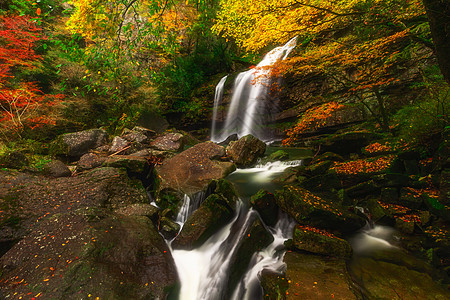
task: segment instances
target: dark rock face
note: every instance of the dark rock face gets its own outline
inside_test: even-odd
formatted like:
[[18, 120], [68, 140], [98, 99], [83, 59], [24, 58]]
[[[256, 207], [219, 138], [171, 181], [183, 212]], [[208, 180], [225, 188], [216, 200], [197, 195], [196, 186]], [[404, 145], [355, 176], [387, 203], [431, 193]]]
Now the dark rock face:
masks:
[[252, 135], [248, 135], [241, 138], [237, 141], [231, 141], [226, 149], [226, 153], [237, 166], [244, 167], [248, 167], [256, 163], [256, 160], [264, 155], [266, 147], [265, 143], [261, 141]]
[[72, 173], [68, 167], [62, 162], [58, 160], [52, 160], [52, 161], [48, 163], [44, 166], [44, 170], [43, 170], [45, 174], [51, 177], [57, 178], [60, 177], [68, 177], [72, 175]]
[[321, 144], [321, 151], [326, 152], [331, 152], [336, 153], [340, 155], [348, 155], [352, 153], [361, 153], [361, 148], [365, 147], [372, 141], [379, 137], [379, 136], [373, 133], [365, 132], [360, 132], [357, 131], [333, 135], [327, 138], [322, 139], [314, 143]]
[[318, 230], [313, 228], [298, 226], [294, 229], [293, 246], [298, 249], [316, 254], [342, 258], [349, 259], [352, 254], [352, 249], [349, 243], [342, 239], [332, 235], [324, 231]]
[[278, 207], [275, 198], [273, 194], [263, 190], [260, 190], [258, 193], [251, 197], [250, 202], [251, 205], [260, 215], [265, 224], [269, 226], [274, 226], [278, 219]]
[[165, 299], [176, 287], [178, 280], [176, 271], [169, 249], [148, 218], [136, 216], [131, 217], [112, 213], [104, 209], [84, 208], [69, 214], [56, 215], [43, 222], [38, 229], [17, 244], [0, 259], [0, 264], [3, 270], [1, 291], [5, 297], [11, 296], [27, 298], [30, 291], [46, 299], [82, 299], [94, 298], [107, 299]]
[[179, 151], [183, 150], [184, 144], [184, 138], [183, 134], [179, 133], [167, 133], [161, 136], [160, 136], [153, 140], [150, 144], [151, 147], [157, 150], [166, 151]]
[[228, 292], [231, 294], [246, 271], [253, 255], [255, 253], [266, 247], [273, 242], [274, 238], [266, 229], [259, 218], [255, 217], [251, 224], [243, 234], [243, 239], [239, 243], [236, 253], [230, 264], [230, 278], [228, 284]]
[[148, 203], [148, 197], [145, 190], [140, 181], [128, 177], [125, 170], [113, 168], [99, 168], [76, 177], [62, 178], [52, 178], [8, 171], [0, 171], [0, 198], [3, 209], [0, 213], [0, 244], [19, 240], [36, 228], [40, 220], [50, 215], [69, 212], [84, 207], [101, 207], [113, 209], [118, 209], [134, 203]]
[[309, 225], [320, 228], [327, 229], [341, 233], [349, 233], [354, 232], [364, 226], [365, 220], [341, 206], [330, 201], [327, 201], [320, 197], [315, 195], [304, 189], [287, 185], [283, 190], [277, 191], [275, 195], [277, 203], [280, 208], [291, 216], [300, 224], [305, 225]]
[[355, 293], [348, 273], [346, 269], [345, 259], [330, 258], [314, 255], [292, 252], [287, 252], [283, 260], [287, 265], [286, 277], [289, 278], [290, 282], [287, 292], [286, 299], [363, 299], [360, 295]]
[[210, 142], [205, 142], [196, 145], [165, 161], [156, 168], [158, 174], [161, 178], [161, 189], [167, 188], [171, 188], [191, 195], [204, 189], [212, 179], [218, 179], [226, 177], [230, 173], [235, 170], [234, 164], [230, 162], [225, 162], [217, 160], [225, 155], [225, 151], [223, 147]]
[[86, 153], [90, 150], [101, 146], [106, 144], [108, 136], [104, 130], [98, 129], [92, 129], [84, 131], [60, 135], [55, 141], [53, 141], [50, 147], [50, 150], [53, 155], [59, 155], [73, 157], [79, 157]]
[[211, 194], [201, 205], [187, 220], [177, 238], [173, 241], [172, 245], [174, 249], [181, 249], [190, 250], [201, 245], [210, 237], [233, 218], [235, 207], [229, 205], [228, 201], [221, 195]]

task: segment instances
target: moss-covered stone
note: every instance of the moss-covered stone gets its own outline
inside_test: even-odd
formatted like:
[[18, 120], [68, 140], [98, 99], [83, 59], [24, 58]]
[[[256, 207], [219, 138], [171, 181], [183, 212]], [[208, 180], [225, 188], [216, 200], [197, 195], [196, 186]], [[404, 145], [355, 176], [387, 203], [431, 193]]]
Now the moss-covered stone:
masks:
[[278, 207], [274, 195], [264, 190], [260, 190], [257, 194], [253, 195], [250, 200], [251, 205], [260, 215], [265, 224], [269, 226], [274, 226], [278, 219]]
[[53, 156], [60, 156], [79, 157], [86, 153], [90, 150], [101, 146], [106, 144], [108, 137], [107, 133], [103, 130], [99, 129], [93, 129], [79, 132], [64, 134], [59, 136], [51, 143], [49, 148], [50, 152]]
[[285, 275], [278, 273], [268, 269], [261, 270], [260, 279], [261, 285], [263, 289], [264, 293], [263, 298], [265, 300], [282, 300], [286, 299], [286, 292], [289, 286], [288, 280]]
[[198, 209], [187, 219], [181, 231], [175, 240], [173, 241], [172, 246], [176, 249], [184, 249], [189, 250], [201, 245], [224, 225], [232, 219], [234, 212], [234, 208], [229, 205], [228, 199], [226, 199], [221, 195], [213, 194], [208, 196]]
[[276, 192], [275, 194], [278, 206], [284, 211], [293, 217], [299, 224], [310, 225], [315, 227], [329, 229], [344, 233], [354, 232], [364, 226], [365, 220], [350, 211], [346, 208], [340, 205], [324, 199], [302, 188], [291, 186], [286, 186], [281, 190]]
[[326, 231], [320, 230], [306, 226], [297, 226], [294, 230], [293, 242], [293, 246], [299, 250], [310, 252], [316, 254], [324, 255], [349, 259], [352, 254], [352, 249], [349, 243], [342, 239], [337, 237]]

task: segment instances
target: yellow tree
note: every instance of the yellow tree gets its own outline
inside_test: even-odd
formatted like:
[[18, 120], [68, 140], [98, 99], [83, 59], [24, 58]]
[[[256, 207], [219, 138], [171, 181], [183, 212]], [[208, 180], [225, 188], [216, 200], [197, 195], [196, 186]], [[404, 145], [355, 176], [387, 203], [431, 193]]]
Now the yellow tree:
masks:
[[[357, 99], [367, 106], [385, 130], [388, 130], [388, 115], [386, 109], [386, 89], [400, 81], [397, 75], [412, 67], [411, 61], [430, 59], [432, 44], [429, 38], [429, 28], [421, 0], [365, 0], [361, 1], [349, 0], [276, 0], [263, 1], [241, 0], [222, 1], [222, 8], [214, 28], [216, 32], [233, 41], [246, 50], [256, 52], [263, 50], [268, 46], [283, 43], [294, 36], [298, 36], [300, 44], [291, 59], [285, 61], [274, 69], [274, 72], [289, 72], [299, 75], [315, 73], [321, 75], [349, 96]], [[373, 104], [367, 101], [376, 103], [376, 110]]]

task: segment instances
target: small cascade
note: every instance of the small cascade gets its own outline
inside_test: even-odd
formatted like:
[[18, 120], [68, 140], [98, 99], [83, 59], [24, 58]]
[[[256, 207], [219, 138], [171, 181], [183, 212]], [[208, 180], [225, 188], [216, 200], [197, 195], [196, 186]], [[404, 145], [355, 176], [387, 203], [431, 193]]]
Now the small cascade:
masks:
[[[223, 141], [232, 134], [237, 134], [239, 138], [247, 134], [251, 134], [262, 140], [269, 141], [271, 137], [267, 135], [267, 131], [263, 127], [268, 116], [273, 111], [273, 107], [267, 107], [272, 78], [270, 78], [271, 67], [278, 61], [286, 59], [296, 45], [296, 36], [284, 45], [271, 50], [255, 68], [241, 73], [235, 79], [232, 96], [223, 128], [217, 131], [215, 118], [213, 115], [213, 123], [214, 129], [211, 134], [211, 140], [215, 142], [219, 142]], [[214, 97], [219, 99], [219, 94]]]
[[395, 239], [395, 231], [392, 227], [377, 225], [373, 225], [367, 224], [365, 228], [358, 234], [350, 240], [350, 242], [355, 253], [360, 254], [365, 254], [373, 252], [377, 250], [385, 249], [389, 249], [398, 248], [392, 243]]
[[293, 219], [283, 213], [280, 213], [279, 221], [277, 223], [274, 228], [269, 228], [274, 237], [274, 241], [267, 248], [260, 252], [254, 254], [247, 272], [243, 279], [234, 292], [232, 299], [235, 300], [244, 300], [263, 299], [263, 293], [258, 276], [262, 270], [267, 269], [277, 272], [281, 272], [285, 271], [285, 264], [283, 263], [284, 251], [279, 251], [284, 248], [284, 242], [288, 239], [292, 238], [293, 229], [296, 223]]
[[184, 196], [183, 203], [176, 218], [175, 222], [181, 225], [182, 226], [186, 221], [189, 216], [198, 208], [205, 197], [205, 194], [202, 192], [200, 192], [191, 197], [189, 197], [186, 193]]
[[213, 115], [212, 120], [211, 137], [215, 137], [217, 135], [216, 130], [217, 124], [216, 126], [217, 120], [216, 122], [218, 108], [221, 103], [224, 91], [224, 85], [228, 76], [224, 76], [219, 82], [216, 87], [215, 92], [214, 100]]
[[[286, 215], [281, 213], [277, 224], [272, 228], [267, 228], [274, 237], [274, 242], [265, 249], [254, 254], [246, 273], [234, 291], [227, 291], [230, 266], [248, 229], [256, 218], [259, 218], [258, 214], [241, 200], [237, 204], [236, 213], [233, 220], [208, 239], [202, 246], [193, 250], [172, 250], [172, 255], [176, 264], [181, 283], [181, 288], [179, 296], [179, 300], [197, 300], [224, 299], [226, 293], [233, 295], [232, 299], [262, 299], [261, 289], [258, 276], [263, 269], [270, 269], [276, 271], [283, 271], [284, 265], [282, 260], [284, 256], [283, 245], [285, 240], [291, 237], [295, 222]], [[280, 173], [290, 166], [300, 165], [303, 161], [294, 161], [290, 162], [272, 162], [249, 169], [240, 169], [235, 172], [251, 177], [268, 173], [259, 180], [259, 186], [261, 187], [270, 182], [273, 175]], [[199, 206], [205, 195], [199, 195], [192, 200], [186, 195], [182, 206], [176, 220], [182, 225], [187, 219]], [[254, 298], [255, 294], [261, 294], [261, 297]]]

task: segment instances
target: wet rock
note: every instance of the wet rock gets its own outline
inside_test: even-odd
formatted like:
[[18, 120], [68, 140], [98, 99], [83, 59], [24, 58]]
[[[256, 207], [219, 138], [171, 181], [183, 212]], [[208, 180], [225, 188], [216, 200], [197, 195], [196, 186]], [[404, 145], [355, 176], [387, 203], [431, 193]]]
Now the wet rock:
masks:
[[149, 219], [145, 217], [118, 215], [102, 209], [85, 208], [70, 214], [57, 215], [43, 222], [38, 229], [17, 244], [0, 259], [0, 264], [3, 269], [1, 290], [6, 297], [29, 298], [30, 286], [44, 299], [71, 299], [75, 298], [80, 299], [96, 298], [105, 299], [166, 299], [178, 284], [177, 274], [173, 259], [165, 242], [158, 233]]
[[81, 156], [81, 157], [77, 163], [77, 171], [82, 171], [89, 170], [95, 168], [96, 168], [102, 165], [106, 159], [105, 157], [97, 155], [98, 154], [92, 153], [88, 153]]
[[287, 252], [284, 257], [284, 261], [287, 265], [286, 276], [289, 280], [289, 287], [286, 294], [286, 299], [359, 299], [363, 298], [359, 294], [355, 294], [350, 277], [347, 272], [345, 260], [334, 258], [294, 252]]
[[311, 175], [314, 176], [323, 174], [327, 172], [330, 167], [334, 164], [334, 162], [326, 160], [313, 164], [312, 164], [306, 167], [306, 171], [310, 172]]
[[363, 182], [351, 187], [347, 189], [345, 189], [345, 191], [349, 197], [355, 198], [358, 197], [364, 197], [370, 195], [379, 195], [380, 193], [380, 188], [375, 184], [373, 180]]
[[121, 137], [117, 136], [114, 137], [108, 152], [111, 154], [119, 152], [123, 150], [128, 146], [131, 144], [125, 139]]
[[315, 159], [318, 161], [329, 161], [340, 162], [344, 161], [344, 159], [341, 155], [331, 152], [326, 152], [320, 155]]
[[172, 246], [175, 249], [180, 249], [191, 250], [201, 245], [218, 230], [232, 219], [235, 207], [229, 205], [228, 199], [227, 199], [221, 195], [213, 194], [206, 198], [204, 202], [200, 206], [187, 220], [177, 238], [173, 241]]
[[184, 137], [182, 134], [178, 133], [167, 133], [161, 136], [160, 136], [153, 140], [150, 144], [151, 147], [157, 150], [166, 151], [179, 151], [183, 150], [184, 144]]
[[337, 237], [328, 232], [323, 230], [319, 230], [315, 228], [308, 227], [298, 225], [294, 230], [293, 242], [293, 246], [298, 249], [316, 254], [324, 255], [341, 258], [348, 259], [352, 256], [352, 249], [349, 243], [345, 240]]
[[333, 172], [328, 172], [325, 174], [319, 175], [312, 177], [305, 177], [301, 182], [301, 186], [309, 190], [314, 191], [326, 191], [339, 190], [343, 187], [342, 186], [341, 182], [337, 175]]
[[174, 238], [178, 233], [180, 229], [180, 225], [176, 223], [170, 219], [165, 217], [162, 217], [160, 221], [159, 228], [159, 232], [163, 235], [166, 240], [170, 240]]
[[286, 299], [286, 292], [289, 286], [288, 280], [285, 275], [278, 273], [268, 269], [263, 269], [259, 277], [261, 285], [263, 289], [264, 294], [263, 299], [270, 300], [282, 300]]
[[174, 189], [169, 188], [165, 188], [160, 191], [158, 197], [156, 198], [156, 202], [159, 207], [163, 210], [170, 209], [175, 216], [178, 211], [178, 207], [183, 203], [184, 196], [184, 193], [178, 191]]
[[268, 157], [264, 159], [264, 162], [284, 161], [288, 160], [289, 159], [289, 155], [286, 151], [282, 150], [277, 150], [269, 155]]
[[371, 299], [447, 299], [450, 297], [450, 293], [442, 288], [439, 284], [435, 282], [429, 274], [423, 272], [417, 263], [405, 265], [394, 261], [392, 254], [387, 257], [388, 261], [377, 259], [370, 257], [359, 257], [351, 263], [349, 269], [354, 279], [363, 291], [365, 298]]
[[156, 167], [157, 172], [161, 179], [161, 189], [170, 188], [177, 190], [190, 195], [194, 194], [205, 189], [212, 179], [218, 179], [226, 177], [230, 173], [235, 170], [235, 165], [230, 162], [226, 162], [217, 160], [224, 156], [225, 152], [224, 148], [212, 142], [205, 142], [196, 145], [171, 158], [164, 161]]
[[265, 224], [269, 226], [274, 226], [278, 219], [278, 207], [274, 195], [264, 190], [260, 190], [258, 193], [251, 197], [250, 202], [251, 205], [260, 215]]
[[108, 135], [104, 130], [100, 129], [92, 129], [88, 130], [79, 132], [64, 134], [59, 136], [51, 143], [50, 147], [50, 151], [52, 155], [60, 156], [79, 157], [86, 153], [90, 150], [101, 146], [107, 144]]
[[262, 250], [274, 241], [274, 237], [268, 232], [257, 216], [254, 217], [250, 226], [245, 231], [242, 239], [239, 243], [236, 253], [230, 263], [230, 274], [227, 292], [231, 295], [238, 283], [247, 270], [254, 253]]
[[237, 166], [243, 167], [247, 167], [251, 166], [256, 163], [257, 159], [263, 156], [266, 148], [266, 144], [250, 134], [241, 138], [237, 141], [230, 142], [226, 149], [226, 153]]
[[239, 139], [237, 134], [233, 134], [233, 135], [228, 136], [225, 140], [219, 143], [218, 144], [222, 146], [227, 146], [230, 142], [235, 141], [237, 141]]
[[58, 160], [52, 160], [52, 161], [48, 163], [45, 165], [43, 170], [45, 174], [51, 177], [57, 178], [60, 177], [68, 177], [72, 175], [72, 173], [68, 167], [62, 162]]
[[277, 191], [275, 194], [278, 206], [284, 211], [294, 218], [299, 224], [312, 226], [324, 229], [328, 229], [342, 233], [347, 233], [354, 232], [365, 225], [365, 220], [362, 218], [351, 212], [346, 208], [340, 205], [324, 199], [302, 188], [291, 186], [286, 186], [281, 190]]
[[287, 168], [280, 174], [275, 177], [272, 181], [273, 183], [282, 185], [286, 184], [290, 184], [295, 183], [298, 179], [298, 171], [296, 167], [290, 167], [288, 168]]
[[407, 186], [411, 184], [411, 178], [408, 176], [403, 174], [393, 173], [383, 173], [385, 174], [381, 174], [373, 176], [373, 179], [375, 183], [379, 186], [384, 187], [396, 187]]
[[417, 209], [421, 207], [423, 203], [423, 199], [421, 195], [416, 191], [414, 189], [408, 188], [402, 188], [400, 192], [400, 199], [399, 199], [395, 202], [394, 203], [413, 209]]

